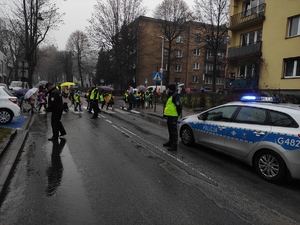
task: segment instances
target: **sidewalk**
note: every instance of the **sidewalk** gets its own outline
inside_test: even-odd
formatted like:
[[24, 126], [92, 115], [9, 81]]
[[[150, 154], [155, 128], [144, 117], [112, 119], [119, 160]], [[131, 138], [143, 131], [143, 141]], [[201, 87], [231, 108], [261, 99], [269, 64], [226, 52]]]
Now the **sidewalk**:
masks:
[[5, 140], [0, 144], [0, 148], [2, 149], [0, 157], [0, 207], [2, 202], [6, 195], [7, 189], [10, 179], [14, 172], [14, 170], [17, 164], [19, 156], [23, 148], [26, 139], [28, 134], [28, 130], [29, 124], [30, 124], [32, 119], [34, 119], [34, 115], [32, 116], [28, 116], [26, 120], [23, 125], [21, 130], [13, 129], [12, 132], [11, 136]]

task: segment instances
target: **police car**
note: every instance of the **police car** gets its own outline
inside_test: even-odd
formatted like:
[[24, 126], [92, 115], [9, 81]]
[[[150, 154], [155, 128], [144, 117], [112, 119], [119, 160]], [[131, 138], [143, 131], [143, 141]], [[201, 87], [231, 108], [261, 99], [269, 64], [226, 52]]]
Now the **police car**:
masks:
[[299, 105], [278, 103], [278, 99], [271, 97], [245, 96], [240, 101], [232, 102], [218, 106], [195, 115], [188, 116], [182, 119], [179, 127], [180, 137], [184, 145], [190, 145], [197, 143], [230, 155], [254, 167], [258, 174], [264, 179], [271, 182], [279, 182], [283, 181], [289, 176], [295, 179], [300, 179], [300, 109]]

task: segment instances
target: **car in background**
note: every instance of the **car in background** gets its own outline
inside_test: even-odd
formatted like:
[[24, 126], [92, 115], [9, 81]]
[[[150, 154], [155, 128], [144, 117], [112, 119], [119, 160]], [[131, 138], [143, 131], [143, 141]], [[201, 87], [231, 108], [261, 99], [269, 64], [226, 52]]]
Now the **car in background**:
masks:
[[158, 91], [160, 89], [161, 94], [162, 93], [166, 91], [166, 86], [162, 85], [162, 87], [159, 83], [156, 87], [156, 85], [150, 86], [147, 87], [147, 90], [153, 92], [157, 89]]
[[278, 103], [278, 99], [270, 97], [244, 96], [240, 101], [232, 102], [209, 109], [198, 114], [189, 116], [182, 119], [179, 126], [179, 133], [183, 144], [188, 145], [196, 143], [227, 154], [254, 167], [257, 173], [265, 180], [276, 183], [281, 182], [290, 177], [296, 179], [300, 179], [300, 110], [299, 105]]
[[13, 95], [17, 90], [24, 89], [28, 89], [29, 87], [28, 83], [27, 82], [17, 81], [12, 81], [10, 85], [9, 84], [9, 89]]
[[16, 117], [20, 115], [20, 107], [18, 106], [18, 102], [17, 97], [13, 96], [11, 92], [9, 90], [2, 86], [0, 86], [0, 125], [3, 124], [7, 124], [11, 122], [14, 116], [15, 117]]
[[2, 86], [6, 88], [7, 90], [8, 88], [8, 86], [4, 83], [0, 83], [0, 86]]

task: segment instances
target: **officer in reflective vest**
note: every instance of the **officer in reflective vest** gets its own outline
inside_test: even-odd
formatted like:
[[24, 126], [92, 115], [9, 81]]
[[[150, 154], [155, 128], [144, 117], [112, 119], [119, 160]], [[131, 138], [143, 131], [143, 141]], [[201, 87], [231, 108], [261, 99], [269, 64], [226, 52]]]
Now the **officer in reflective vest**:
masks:
[[178, 117], [180, 115], [181, 111], [180, 95], [176, 92], [176, 85], [174, 84], [170, 84], [167, 91], [168, 93], [167, 101], [164, 108], [164, 117], [167, 117], [167, 123], [169, 135], [169, 139], [168, 142], [164, 143], [163, 146], [165, 147], [169, 147], [168, 150], [171, 151], [175, 151], [177, 150], [178, 136], [178, 131], [177, 127]]
[[92, 89], [90, 95], [90, 100], [91, 108], [92, 108], [94, 113], [92, 117], [91, 118], [91, 119], [95, 119], [98, 118], [98, 114], [100, 111], [98, 104], [99, 94], [99, 90], [96, 84], [95, 83], [92, 85]]

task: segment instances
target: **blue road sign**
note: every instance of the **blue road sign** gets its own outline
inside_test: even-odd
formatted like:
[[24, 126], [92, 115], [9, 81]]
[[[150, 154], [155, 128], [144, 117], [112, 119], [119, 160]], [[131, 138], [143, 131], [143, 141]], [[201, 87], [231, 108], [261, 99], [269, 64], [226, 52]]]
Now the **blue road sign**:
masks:
[[153, 72], [152, 76], [153, 80], [153, 81], [160, 82], [162, 79], [162, 73], [160, 72]]

